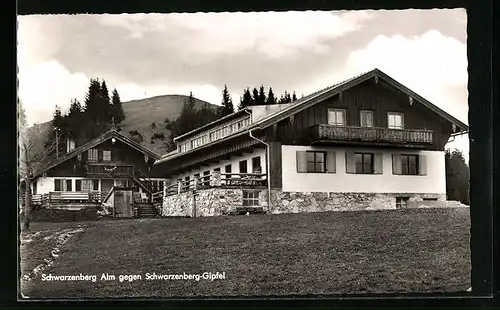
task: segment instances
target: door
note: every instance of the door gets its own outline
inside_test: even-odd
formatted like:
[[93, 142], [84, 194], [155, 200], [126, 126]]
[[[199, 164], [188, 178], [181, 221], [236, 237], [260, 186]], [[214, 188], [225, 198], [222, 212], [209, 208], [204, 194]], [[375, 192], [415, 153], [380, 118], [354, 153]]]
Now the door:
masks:
[[117, 217], [122, 218], [133, 217], [132, 191], [130, 190], [118, 190], [114, 191], [114, 216]]
[[109, 192], [114, 185], [114, 179], [102, 179], [101, 182], [101, 191], [105, 193], [106, 195]]

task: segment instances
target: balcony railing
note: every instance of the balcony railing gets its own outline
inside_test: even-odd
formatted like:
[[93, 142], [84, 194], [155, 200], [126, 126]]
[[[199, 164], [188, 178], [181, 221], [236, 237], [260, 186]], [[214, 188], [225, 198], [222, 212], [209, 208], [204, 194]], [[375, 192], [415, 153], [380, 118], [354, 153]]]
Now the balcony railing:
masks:
[[267, 184], [267, 179], [266, 174], [256, 173], [221, 173], [216, 171], [208, 175], [205, 175], [185, 181], [183, 180], [165, 187], [164, 189], [163, 196], [168, 196], [190, 191], [219, 187], [227, 188], [238, 187], [265, 187]]
[[396, 129], [376, 127], [335, 126], [334, 125], [319, 124], [311, 127], [311, 142], [322, 141], [347, 141], [378, 142], [394, 144], [433, 144], [433, 130], [415, 129]]
[[105, 163], [99, 162], [101, 163], [87, 163], [87, 174], [95, 176], [107, 176], [111, 175], [118, 176], [127, 176], [134, 175], [134, 166], [129, 164], [113, 163]]

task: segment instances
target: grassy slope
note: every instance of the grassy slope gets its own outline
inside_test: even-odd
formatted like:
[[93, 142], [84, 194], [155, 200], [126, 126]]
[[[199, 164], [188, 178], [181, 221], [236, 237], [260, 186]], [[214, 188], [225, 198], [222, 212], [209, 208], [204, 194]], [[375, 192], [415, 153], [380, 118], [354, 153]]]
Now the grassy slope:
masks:
[[[88, 274], [142, 274], [143, 280], [132, 282], [45, 282], [35, 279], [24, 293], [32, 297], [127, 297], [207, 296], [321, 294], [407, 292], [464, 291], [470, 286], [469, 223], [469, 209], [429, 209], [425, 210], [400, 210], [372, 212], [341, 212], [201, 218], [106, 221], [86, 224], [86, 231], [75, 240], [69, 240], [55, 264], [46, 272], [59, 275]], [[145, 281], [144, 274], [154, 272], [162, 274], [183, 273], [201, 273], [207, 271], [225, 271], [227, 279], [214, 281], [200, 280]], [[39, 251], [37, 242], [30, 242], [26, 253]], [[49, 224], [33, 223], [34, 229], [44, 229]]]

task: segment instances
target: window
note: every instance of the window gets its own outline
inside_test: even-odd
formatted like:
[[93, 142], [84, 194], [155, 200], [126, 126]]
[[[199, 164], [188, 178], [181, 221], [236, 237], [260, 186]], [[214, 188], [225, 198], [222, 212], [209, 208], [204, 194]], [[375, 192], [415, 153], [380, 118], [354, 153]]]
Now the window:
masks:
[[373, 111], [360, 111], [360, 123], [361, 127], [373, 127], [373, 115], [374, 115]]
[[401, 159], [402, 169], [401, 168], [402, 175], [418, 175], [418, 155], [401, 155]]
[[203, 173], [203, 180], [202, 185], [206, 186], [210, 185], [210, 171], [208, 170], [204, 172]]
[[259, 156], [257, 157], [252, 158], [252, 172], [255, 173], [262, 173], [261, 161], [261, 157]]
[[245, 160], [239, 162], [239, 173], [247, 173], [247, 161]]
[[369, 153], [355, 153], [355, 173], [358, 174], [373, 174], [374, 171], [373, 166], [373, 154]]
[[58, 179], [54, 179], [54, 191], [61, 191], [61, 181], [63, 180]]
[[214, 172], [221, 172], [221, 168], [219, 166], [218, 168], [214, 168]]
[[403, 114], [401, 113], [388, 112], [388, 128], [395, 129], [403, 129], [404, 127], [404, 121]]
[[197, 183], [200, 181], [200, 175], [201, 174], [197, 173], [195, 175], [194, 173], [193, 181]]
[[103, 153], [103, 161], [111, 161], [111, 151], [107, 150], [104, 150]]
[[97, 162], [98, 160], [98, 150], [96, 149], [90, 149], [88, 152], [88, 161], [91, 162]]
[[93, 190], [95, 191], [99, 190], [99, 180], [95, 179], [93, 179], [92, 182], [93, 186]]
[[307, 151], [306, 154], [306, 172], [317, 172], [321, 173], [325, 172], [325, 152]]
[[438, 198], [436, 197], [432, 198], [423, 198], [423, 201], [438, 201]]
[[[231, 164], [227, 165], [225, 167], [225, 173], [227, 174], [231, 174], [232, 172], [232, 168]], [[226, 175], [226, 178], [231, 178], [231, 175]]]
[[402, 208], [406, 207], [409, 200], [409, 197], [396, 197], [396, 208]]
[[82, 191], [82, 180], [75, 180], [75, 191], [79, 192]]
[[72, 191], [72, 180], [70, 179], [66, 180], [65, 179], [66, 185], [66, 186], [65, 190], [68, 191]]
[[346, 125], [345, 118], [345, 110], [339, 109], [328, 109], [328, 124], [333, 125], [342, 126]]
[[259, 192], [257, 191], [251, 191], [243, 190], [243, 206], [258, 206], [259, 204]]

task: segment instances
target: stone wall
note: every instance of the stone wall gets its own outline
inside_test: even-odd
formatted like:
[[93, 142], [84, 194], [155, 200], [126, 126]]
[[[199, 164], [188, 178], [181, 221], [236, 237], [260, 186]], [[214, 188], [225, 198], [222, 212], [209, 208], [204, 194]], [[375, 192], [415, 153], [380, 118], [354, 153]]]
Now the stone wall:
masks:
[[[287, 213], [337, 211], [351, 211], [397, 209], [396, 202], [396, 197], [408, 197], [408, 203], [403, 208], [442, 207], [451, 207], [455, 206], [446, 201], [446, 194], [428, 194], [422, 193], [418, 194], [384, 193], [350, 193], [316, 192], [284, 192], [275, 188], [271, 193], [272, 208], [270, 212], [274, 214]], [[201, 189], [197, 191], [196, 202], [196, 216], [216, 216], [230, 214], [243, 205], [243, 188], [229, 188], [217, 187], [215, 188]], [[185, 192], [179, 194], [165, 197], [161, 212], [162, 216], [193, 216], [194, 201], [192, 192]], [[259, 189], [259, 202], [264, 211], [268, 212], [267, 190]], [[436, 201], [424, 201], [424, 198], [438, 199]]]
[[[197, 191], [196, 199], [194, 200], [192, 191], [165, 197], [161, 213], [162, 216], [193, 216], [193, 206], [196, 205], [195, 216], [213, 216], [226, 215], [236, 211], [237, 207], [243, 207], [243, 188], [235, 189], [218, 187], [216, 188], [202, 189]], [[259, 206], [264, 208], [262, 209], [267, 212], [267, 190], [263, 190], [259, 189]]]

